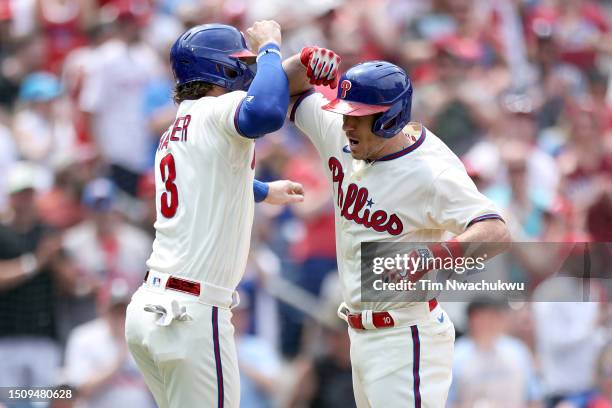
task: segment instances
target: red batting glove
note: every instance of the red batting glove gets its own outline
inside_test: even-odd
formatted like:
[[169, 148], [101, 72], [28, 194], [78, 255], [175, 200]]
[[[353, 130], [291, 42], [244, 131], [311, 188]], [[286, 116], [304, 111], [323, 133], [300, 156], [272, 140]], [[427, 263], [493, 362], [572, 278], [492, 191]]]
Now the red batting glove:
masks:
[[331, 50], [312, 46], [310, 47], [304, 47], [301, 52], [300, 58], [301, 62], [307, 69], [307, 75], [310, 80], [310, 84], [330, 86], [331, 89], [336, 89], [338, 82], [338, 70], [341, 60], [341, 58]]

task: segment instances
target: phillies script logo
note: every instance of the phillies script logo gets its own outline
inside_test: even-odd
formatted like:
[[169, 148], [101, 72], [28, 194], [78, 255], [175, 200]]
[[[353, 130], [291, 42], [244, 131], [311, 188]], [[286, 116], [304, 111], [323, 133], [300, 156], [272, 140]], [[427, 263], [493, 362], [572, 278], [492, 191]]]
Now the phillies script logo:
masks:
[[342, 90], [342, 92], [340, 98], [344, 99], [345, 97], [346, 99], [347, 92], [351, 89], [352, 85], [352, 83], [348, 80], [343, 80], [340, 85], [340, 87]]
[[377, 210], [370, 214], [370, 209], [365, 209], [360, 217], [359, 212], [365, 207], [369, 197], [369, 193], [367, 189], [363, 187], [359, 188], [356, 184], [352, 183], [347, 187], [346, 196], [342, 188], [344, 174], [342, 166], [337, 158], [331, 157], [328, 163], [329, 168], [332, 174], [332, 179], [334, 183], [338, 183], [337, 203], [341, 211], [340, 215], [348, 220], [352, 220], [358, 224], [362, 225], [366, 228], [371, 228], [379, 232], [386, 232], [392, 235], [399, 235], [403, 230], [403, 225], [397, 214], [388, 215], [386, 211]]

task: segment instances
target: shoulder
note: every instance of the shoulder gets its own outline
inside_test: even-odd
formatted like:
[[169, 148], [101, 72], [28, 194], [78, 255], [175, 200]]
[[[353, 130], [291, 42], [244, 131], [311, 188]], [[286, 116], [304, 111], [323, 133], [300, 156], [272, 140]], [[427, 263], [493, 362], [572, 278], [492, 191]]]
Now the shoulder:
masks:
[[412, 178], [417, 177], [419, 182], [423, 185], [433, 183], [439, 175], [449, 168], [449, 164], [444, 155], [440, 155], [441, 141], [422, 124], [415, 122], [411, 122], [404, 128], [404, 132], [410, 136], [414, 143], [398, 154], [405, 154], [406, 160], [398, 161], [405, 170], [409, 172]]
[[422, 161], [422, 166], [428, 169], [427, 173], [430, 177], [428, 181], [432, 182], [432, 188], [436, 189], [436, 181], [441, 181], [450, 182], [454, 184], [473, 184], [463, 163], [455, 153], [451, 151], [449, 147], [431, 131], [426, 128], [426, 140], [423, 144], [423, 146], [419, 151], [419, 156]]
[[425, 128], [427, 140], [424, 144], [424, 148], [422, 151], [432, 163], [436, 163], [438, 165], [440, 172], [450, 168], [454, 168], [465, 172], [465, 167], [457, 155], [436, 135], [429, 129]]
[[[242, 91], [232, 91], [216, 97], [205, 96], [193, 102], [191, 109], [202, 114], [209, 113], [214, 113], [218, 114], [227, 113], [233, 113], [233, 108], [236, 108], [241, 101], [246, 97], [246, 92]], [[184, 101], [182, 104], [189, 101]]]

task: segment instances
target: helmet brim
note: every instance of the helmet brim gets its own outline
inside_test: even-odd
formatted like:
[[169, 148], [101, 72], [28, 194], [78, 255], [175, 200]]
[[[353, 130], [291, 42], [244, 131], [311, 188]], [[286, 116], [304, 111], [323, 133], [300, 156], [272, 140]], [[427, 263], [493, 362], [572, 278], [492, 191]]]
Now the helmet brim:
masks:
[[258, 56], [246, 48], [242, 50], [238, 51], [229, 55], [230, 57], [237, 58], [255, 58]]
[[385, 112], [390, 109], [390, 105], [373, 105], [350, 101], [337, 98], [322, 107], [322, 109], [328, 111], [344, 115], [355, 116], [365, 116], [378, 113]]

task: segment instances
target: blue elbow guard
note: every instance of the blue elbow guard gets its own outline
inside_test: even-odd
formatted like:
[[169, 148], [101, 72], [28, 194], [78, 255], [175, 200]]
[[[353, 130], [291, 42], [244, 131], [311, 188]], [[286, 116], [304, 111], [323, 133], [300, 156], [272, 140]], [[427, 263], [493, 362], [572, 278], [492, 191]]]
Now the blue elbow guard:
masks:
[[268, 184], [255, 179], [253, 182], [253, 190], [255, 201], [255, 202], [259, 202], [263, 201], [267, 197], [269, 190], [269, 186]]
[[247, 93], [246, 97], [241, 103], [238, 109], [237, 127], [241, 135], [250, 138], [256, 138], [275, 131], [281, 128], [284, 122], [289, 103], [289, 92], [287, 76], [282, 68], [279, 47], [273, 44], [268, 44], [260, 49], [257, 65], [257, 73]]

